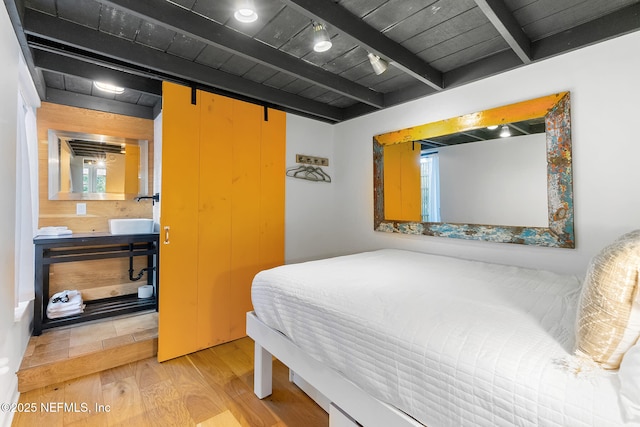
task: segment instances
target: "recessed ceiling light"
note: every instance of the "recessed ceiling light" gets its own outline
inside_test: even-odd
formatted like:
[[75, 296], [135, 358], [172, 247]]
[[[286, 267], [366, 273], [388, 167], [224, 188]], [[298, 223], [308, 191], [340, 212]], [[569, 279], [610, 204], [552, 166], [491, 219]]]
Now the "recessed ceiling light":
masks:
[[122, 94], [125, 90], [125, 88], [113, 85], [106, 83], [95, 81], [94, 82], [94, 86], [98, 89], [102, 91], [115, 94]]
[[498, 128], [498, 125], [490, 125], [492, 126], [488, 126], [487, 129], [490, 130], [494, 130]]

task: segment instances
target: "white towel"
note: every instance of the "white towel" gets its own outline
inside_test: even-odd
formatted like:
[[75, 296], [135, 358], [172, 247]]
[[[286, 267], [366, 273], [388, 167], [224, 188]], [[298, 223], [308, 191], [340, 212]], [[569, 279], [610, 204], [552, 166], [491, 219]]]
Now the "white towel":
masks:
[[40, 235], [67, 235], [72, 234], [72, 230], [70, 230], [65, 226], [53, 226], [49, 227], [43, 227], [39, 229], [37, 234]]
[[50, 299], [47, 308], [47, 317], [51, 319], [63, 317], [83, 313], [85, 306], [83, 303], [82, 297], [80, 292], [76, 290], [67, 290], [54, 294]]

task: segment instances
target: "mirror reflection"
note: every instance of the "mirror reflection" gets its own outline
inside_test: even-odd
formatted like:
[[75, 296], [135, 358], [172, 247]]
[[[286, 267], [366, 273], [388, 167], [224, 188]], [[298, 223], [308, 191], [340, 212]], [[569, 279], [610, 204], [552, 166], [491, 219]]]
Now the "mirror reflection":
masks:
[[128, 139], [123, 137], [72, 132], [61, 130], [50, 130], [48, 135], [49, 151], [49, 200], [121, 200], [130, 199], [137, 195], [148, 195], [148, 141]]
[[409, 221], [490, 224], [501, 225], [546, 227], [548, 223], [546, 156], [546, 142], [543, 117], [531, 120], [484, 128], [416, 141], [388, 145], [384, 146], [384, 166], [385, 218]]
[[374, 229], [380, 231], [561, 247], [574, 247], [571, 158], [570, 99], [568, 91], [531, 100], [375, 136], [374, 143]]

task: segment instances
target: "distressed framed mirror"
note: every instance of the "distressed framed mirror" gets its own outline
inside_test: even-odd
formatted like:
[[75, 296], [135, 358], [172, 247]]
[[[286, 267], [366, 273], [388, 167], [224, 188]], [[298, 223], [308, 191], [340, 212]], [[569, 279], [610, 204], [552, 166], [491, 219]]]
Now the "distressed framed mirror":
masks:
[[568, 91], [522, 102], [374, 136], [373, 141], [374, 181], [374, 230], [379, 231], [566, 248], [574, 248], [570, 98]]

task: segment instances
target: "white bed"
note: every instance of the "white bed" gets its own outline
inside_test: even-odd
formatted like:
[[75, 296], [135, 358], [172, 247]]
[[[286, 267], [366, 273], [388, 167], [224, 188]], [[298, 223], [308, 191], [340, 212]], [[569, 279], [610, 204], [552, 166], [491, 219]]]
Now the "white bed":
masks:
[[255, 312], [248, 314], [248, 333], [256, 342], [256, 392], [260, 398], [270, 393], [270, 361], [273, 354], [308, 381], [337, 406], [363, 425], [490, 426], [601, 426], [624, 425], [619, 399], [619, 380], [616, 371], [597, 370], [579, 376], [565, 366], [572, 361], [577, 301], [581, 286], [581, 278], [542, 271], [397, 250], [381, 250], [372, 252], [284, 266], [261, 272], [253, 279], [252, 298]]

